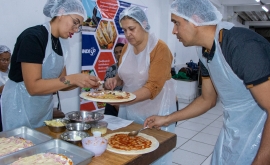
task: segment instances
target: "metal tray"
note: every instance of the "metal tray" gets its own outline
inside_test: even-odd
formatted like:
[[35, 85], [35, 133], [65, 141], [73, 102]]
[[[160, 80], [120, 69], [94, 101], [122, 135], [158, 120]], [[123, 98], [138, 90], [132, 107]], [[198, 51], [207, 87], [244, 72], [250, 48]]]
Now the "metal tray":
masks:
[[94, 153], [90, 151], [84, 149], [59, 139], [54, 139], [38, 145], [19, 151], [15, 153], [4, 156], [0, 159], [1, 165], [8, 165], [22, 157], [25, 157], [40, 153], [46, 153], [48, 152], [53, 153], [62, 154], [72, 159], [74, 165], [88, 165], [91, 161], [91, 160], [94, 155]]
[[[24, 126], [11, 130], [2, 132], [0, 132], [0, 138], [3, 137], [10, 137], [12, 136], [17, 137], [21, 137], [27, 140], [29, 140], [36, 145], [37, 145], [44, 142], [48, 141], [52, 139], [52, 137], [37, 131]], [[18, 152], [17, 150], [16, 152]], [[0, 157], [1, 159], [1, 155]]]

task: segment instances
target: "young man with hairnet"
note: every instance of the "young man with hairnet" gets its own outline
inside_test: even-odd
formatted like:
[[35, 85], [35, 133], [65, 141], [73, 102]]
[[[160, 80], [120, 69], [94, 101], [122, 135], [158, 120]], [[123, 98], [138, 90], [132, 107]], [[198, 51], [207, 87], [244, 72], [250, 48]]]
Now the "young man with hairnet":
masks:
[[171, 5], [171, 19], [174, 24], [173, 32], [184, 46], [198, 46], [198, 54], [199, 55], [203, 78], [202, 83], [202, 95], [195, 99], [192, 103], [182, 110], [163, 117], [159, 116], [154, 116], [147, 118], [144, 124], [150, 127], [161, 127], [180, 120], [184, 120], [198, 116], [206, 112], [210, 109], [215, 106], [217, 97], [219, 97], [224, 108], [223, 119], [224, 124], [222, 128], [213, 152], [211, 165], [270, 165], [270, 120], [269, 116], [270, 110], [270, 45], [268, 41], [261, 36], [248, 29], [236, 27], [231, 23], [221, 21], [222, 17], [221, 13], [213, 6], [209, 0], [175, 0]]
[[45, 16], [52, 18], [51, 21], [47, 22], [42, 25], [38, 25], [27, 29], [22, 32], [17, 39], [11, 59], [11, 65], [9, 75], [9, 79], [5, 85], [2, 96], [2, 113], [3, 131], [25, 126], [32, 128], [36, 128], [44, 125], [44, 121], [52, 119], [53, 115], [53, 93], [60, 90], [70, 90], [79, 87], [99, 87], [99, 78], [82, 73], [67, 75], [66, 72], [65, 62], [68, 55], [68, 47], [69, 47], [67, 39], [75, 33], [80, 31], [83, 20], [86, 19], [86, 13], [80, 0], [48, 0], [43, 9], [43, 12]]

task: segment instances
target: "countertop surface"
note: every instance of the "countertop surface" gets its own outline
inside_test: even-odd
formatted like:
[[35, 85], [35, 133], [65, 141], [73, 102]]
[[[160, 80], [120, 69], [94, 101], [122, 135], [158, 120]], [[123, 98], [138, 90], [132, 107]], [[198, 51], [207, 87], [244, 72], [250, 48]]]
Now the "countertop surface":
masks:
[[[175, 134], [168, 132], [160, 130], [150, 129], [146, 129], [141, 132], [154, 137], [159, 141], [159, 146], [156, 150], [146, 154], [134, 155], [127, 155], [119, 154], [106, 150], [101, 156], [93, 157], [91, 163], [88, 165], [123, 165], [121, 164], [130, 165], [144, 165], [149, 164], [153, 162], [174, 148], [176, 145], [177, 138]], [[142, 125], [134, 123], [133, 123], [129, 125], [129, 126], [112, 131], [108, 129], [106, 134], [104, 135], [116, 132], [129, 132], [134, 130], [138, 130], [143, 127]], [[37, 130], [48, 135], [53, 137], [59, 139], [61, 133], [55, 133], [51, 132], [47, 126], [46, 126], [35, 129]], [[91, 136], [92, 134], [90, 130], [87, 131]]]

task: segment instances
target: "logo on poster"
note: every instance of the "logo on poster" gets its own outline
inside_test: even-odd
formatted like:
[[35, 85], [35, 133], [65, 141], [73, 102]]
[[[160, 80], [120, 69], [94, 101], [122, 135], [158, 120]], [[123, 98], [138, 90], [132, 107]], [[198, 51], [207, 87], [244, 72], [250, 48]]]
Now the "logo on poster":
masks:
[[97, 50], [93, 47], [90, 49], [82, 49], [82, 53], [85, 54], [90, 54], [90, 56], [94, 56], [96, 51]]

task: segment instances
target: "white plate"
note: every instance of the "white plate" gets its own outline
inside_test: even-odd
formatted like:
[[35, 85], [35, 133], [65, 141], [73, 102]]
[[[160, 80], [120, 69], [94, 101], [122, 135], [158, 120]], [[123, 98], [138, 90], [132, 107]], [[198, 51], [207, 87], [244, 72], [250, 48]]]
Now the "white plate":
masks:
[[[109, 151], [120, 154], [128, 155], [132, 155], [143, 154], [151, 152], [155, 150], [159, 147], [159, 143], [157, 139], [155, 137], [151, 136], [148, 135], [143, 133], [140, 133], [136, 136], [141, 136], [151, 141], [152, 143], [150, 148], [148, 148], [140, 150], [131, 150], [129, 151], [112, 148], [108, 143], [107, 150]], [[116, 134], [127, 134], [130, 132], [118, 132], [110, 134], [109, 134], [105, 136], [103, 137], [108, 140], [110, 137]]]
[[93, 98], [86, 95], [90, 92], [82, 92], [80, 95], [80, 97], [86, 100], [97, 102], [112, 103], [121, 103], [131, 101], [135, 99], [136, 97], [137, 96], [129, 92], [130, 96], [128, 99], [105, 99]]

